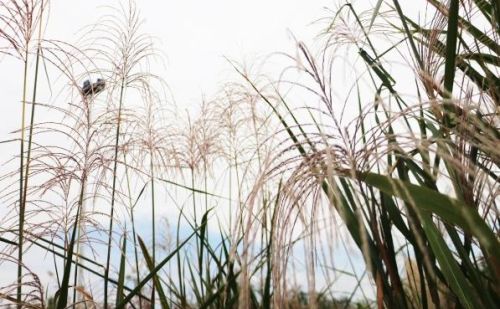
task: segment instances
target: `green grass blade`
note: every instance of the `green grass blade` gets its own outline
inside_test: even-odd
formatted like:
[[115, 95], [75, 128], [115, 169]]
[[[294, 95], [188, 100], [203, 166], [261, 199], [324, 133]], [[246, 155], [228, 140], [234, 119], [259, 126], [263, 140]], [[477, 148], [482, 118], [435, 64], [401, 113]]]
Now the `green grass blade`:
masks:
[[172, 258], [178, 254], [183, 246], [186, 245], [193, 236], [196, 235], [197, 231], [192, 232], [183, 242], [179, 244], [175, 250], [174, 250], [155, 267], [151, 270], [149, 274], [124, 298], [123, 301], [116, 306], [116, 309], [124, 308], [127, 303], [135, 296], [139, 294], [139, 292], [147, 282], [153, 278], [159, 270], [165, 266]]
[[[117, 173], [118, 163], [118, 154], [120, 138], [122, 111], [124, 97], [125, 85], [125, 79], [122, 77], [121, 84], [116, 128], [114, 148], [113, 165], [112, 180], [111, 199], [111, 203], [109, 217], [108, 240], [107, 245], [107, 249], [106, 266], [104, 271], [104, 275], [106, 279], [109, 277], [109, 273], [110, 263], [112, 248], [112, 238], [114, 219], [115, 201], [117, 179], [118, 177]], [[108, 280], [104, 280], [104, 308], [107, 308], [108, 300]]]
[[[163, 289], [160, 281], [155, 273], [153, 276], [153, 283], [155, 286], [158, 293], [158, 295], [160, 299], [160, 303], [163, 309], [168, 309], [169, 307], [168, 302]], [[147, 249], [142, 239], [138, 236], [138, 241], [142, 252], [147, 264], [148, 268], [151, 273], [154, 269], [154, 264], [152, 258]], [[152, 303], [156, 300], [152, 299]], [[117, 302], [118, 304], [121, 302]]]
[[452, 95], [455, 72], [455, 67], [457, 47], [458, 27], [459, 0], [451, 0], [448, 19], [448, 25], [446, 42], [445, 67], [444, 86], [450, 98]]
[[412, 51], [414, 56], [416, 59], [420, 69], [424, 69], [424, 65], [422, 60], [412, 36], [409, 29], [407, 22], [400, 5], [398, 0], [394, 0], [394, 4], [397, 12], [401, 21], [402, 22], [405, 33], [405, 38], [408, 39]]
[[[105, 266], [98, 263], [93, 260], [82, 255], [78, 255], [80, 259], [94, 265], [92, 266], [88, 266], [75, 260], [72, 260], [71, 263], [76, 265], [80, 268], [84, 269], [88, 272], [104, 280], [104, 275], [101, 273]], [[63, 259], [67, 260], [66, 256], [58, 251], [32, 239], [25, 239], [40, 248]], [[30, 236], [37, 238], [42, 241], [47, 243], [53, 247], [57, 247], [58, 249], [65, 250], [64, 247], [57, 244], [44, 239], [40, 237], [36, 237], [34, 234]], [[0, 242], [4, 242], [10, 244], [17, 244], [13, 242], [0, 236]], [[118, 286], [118, 280], [108, 278], [108, 282]], [[125, 285], [123, 290], [132, 291], [132, 289]], [[146, 299], [145, 295], [139, 294], [140, 297]], [[98, 267], [98, 269], [95, 268]]]
[[477, 308], [484, 308], [475, 289], [465, 277], [444, 240], [432, 220], [431, 215], [425, 214], [421, 216], [422, 218], [422, 224], [428, 240], [433, 251], [438, 261], [442, 271], [450, 286], [450, 287], [460, 300], [462, 305], [466, 308], [474, 309]]
[[368, 29], [368, 31], [370, 31], [379, 12], [381, 5], [383, 1], [384, 0], [378, 0], [378, 1], [375, 6], [373, 10], [373, 12]]
[[123, 239], [121, 253], [120, 266], [119, 270], [118, 283], [117, 289], [116, 304], [120, 303], [123, 299], [124, 295], [124, 289], [126, 265], [126, 254], [127, 238], [126, 231], [123, 235]]
[[[494, 52], [498, 55], [500, 55], [500, 44], [493, 39], [490, 38], [490, 35], [488, 35], [483, 32], [473, 24], [467, 20], [460, 16], [458, 16], [458, 26], [462, 29], [468, 32], [477, 40], [483, 44]], [[448, 15], [448, 11], [443, 4], [436, 0], [427, 0], [444, 15]], [[477, 6], [481, 11], [482, 4], [475, 1]]]
[[374, 187], [387, 194], [398, 197], [422, 211], [428, 214], [434, 214], [438, 216], [447, 223], [459, 226], [474, 235], [483, 246], [493, 255], [500, 259], [500, 245], [495, 235], [475, 210], [469, 207], [460, 201], [425, 187], [412, 184], [408, 182], [373, 173], [365, 173], [360, 175], [359, 179], [369, 185]]
[[[65, 264], [62, 282], [59, 290], [60, 292], [58, 299], [57, 305], [57, 309], [62, 309], [66, 308], [69, 288], [69, 282], [74, 249], [75, 246], [77, 230], [78, 228], [81, 205], [79, 205], [75, 219], [75, 223], [74, 224], [70, 242], [68, 246], [67, 252], [67, 258]], [[82, 194], [80, 200], [82, 202], [83, 189], [82, 187]]]

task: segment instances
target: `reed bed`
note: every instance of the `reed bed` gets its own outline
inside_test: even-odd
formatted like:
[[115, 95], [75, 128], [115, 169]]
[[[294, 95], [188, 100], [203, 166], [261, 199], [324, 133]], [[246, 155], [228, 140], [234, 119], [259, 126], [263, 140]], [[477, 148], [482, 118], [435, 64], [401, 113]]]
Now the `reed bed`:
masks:
[[[338, 2], [315, 23], [322, 28], [312, 48], [297, 39], [295, 50], [269, 56], [283, 66], [278, 75], [266, 70], [268, 58], [260, 66], [246, 67], [228, 59], [234, 74], [215, 95], [189, 110], [175, 104], [167, 82], [161, 79], [162, 58], [151, 35], [143, 32], [139, 3], [130, 1], [102, 9], [103, 14], [96, 23], [83, 28], [83, 37], [73, 43], [45, 37], [43, 29], [50, 20], [50, 0], [8, 0], [0, 2], [0, 69], [3, 59], [17, 59], [22, 77], [19, 102], [21, 111], [19, 129], [0, 144], [3, 163], [0, 173], [1, 199], [0, 242], [0, 270], [16, 270], [13, 276], [0, 280], [0, 306], [23, 308], [494, 308], [500, 303], [499, 188], [500, 8], [496, 0], [423, 0], [418, 12], [411, 11], [400, 1], [379, 0], [374, 5]], [[42, 257], [46, 264], [41, 270], [30, 266]], [[15, 144], [20, 149], [6, 157]]]

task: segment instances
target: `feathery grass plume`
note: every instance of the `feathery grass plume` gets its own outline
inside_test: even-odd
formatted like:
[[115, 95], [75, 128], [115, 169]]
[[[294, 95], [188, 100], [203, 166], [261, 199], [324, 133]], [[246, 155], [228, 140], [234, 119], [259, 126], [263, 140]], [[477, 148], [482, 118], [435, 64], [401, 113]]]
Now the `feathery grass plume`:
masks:
[[[44, 123], [46, 133], [60, 134], [65, 142], [57, 148], [62, 155], [65, 149], [68, 154], [67, 158], [62, 160], [62, 166], [68, 169], [65, 193], [69, 198], [72, 194], [78, 195], [73, 202], [69, 200], [69, 205], [76, 205], [76, 216], [73, 227], [74, 241], [70, 240], [68, 252], [74, 252], [76, 259], [74, 270], [70, 269], [73, 262], [70, 258], [66, 263], [62, 284], [69, 284], [69, 274], [73, 271], [73, 302], [87, 302], [91, 305], [94, 301], [84, 289], [83, 269], [86, 267], [81, 259], [85, 254], [85, 248], [89, 248], [95, 255], [95, 246], [99, 241], [97, 236], [90, 236], [102, 229], [96, 219], [101, 210], [95, 207], [97, 201], [103, 197], [100, 191], [108, 187], [104, 179], [110, 162], [106, 157], [106, 148], [108, 136], [106, 130], [109, 121], [107, 113], [106, 102], [98, 98], [95, 93], [90, 96], [82, 93], [79, 81], [88, 76], [91, 68], [95, 67], [95, 63], [80, 50], [69, 44], [57, 41], [47, 42], [46, 52], [48, 61], [55, 65], [69, 82], [70, 103], [59, 110], [62, 114], [63, 119], [60, 123], [54, 122]], [[57, 301], [57, 305], [60, 306], [67, 301], [67, 292], [62, 292]], [[58, 151], [48, 152], [48, 158]], [[69, 232], [69, 227], [64, 230]], [[66, 181], [61, 177], [60, 181]], [[51, 185], [57, 185], [56, 181]], [[90, 210], [86, 208], [92, 206]], [[76, 185], [77, 190], [73, 189]]]
[[[156, 212], [155, 183], [158, 179], [162, 179], [169, 174], [169, 168], [175, 168], [175, 164], [171, 158], [175, 155], [173, 150], [175, 142], [172, 138], [173, 134], [173, 128], [165, 124], [164, 109], [157, 103], [161, 103], [160, 98], [150, 92], [144, 93], [143, 106], [139, 107], [140, 112], [136, 114], [136, 118], [133, 120], [134, 128], [131, 134], [130, 148], [128, 154], [133, 159], [134, 173], [143, 176], [148, 179], [142, 191], [149, 182], [151, 198], [151, 216], [152, 254], [151, 259], [152, 265], [156, 265], [156, 255], [157, 248], [162, 245], [156, 242], [157, 228], [156, 230], [157, 217]], [[130, 214], [131, 219], [133, 222], [133, 207], [130, 207]], [[135, 229], [134, 222], [131, 228]], [[154, 286], [152, 292], [154, 295]]]
[[[26, 265], [22, 265], [23, 269], [23, 279], [24, 293], [20, 303], [17, 300], [13, 295], [17, 294], [18, 283], [14, 283], [10, 285], [2, 286], [0, 289], [0, 298], [11, 303], [16, 303], [26, 308], [44, 308], [45, 306], [44, 292], [38, 276], [30, 269]], [[0, 259], [3, 264], [12, 264], [15, 268], [19, 264], [16, 257], [0, 253]]]
[[[150, 80], [155, 77], [149, 72], [149, 60], [156, 55], [151, 38], [140, 31], [142, 22], [136, 4], [130, 0], [127, 5], [122, 5], [118, 8], [108, 7], [110, 13], [99, 20], [97, 24], [89, 28], [91, 36], [85, 44], [89, 47], [85, 49], [86, 53], [94, 55], [97, 63], [99, 72], [104, 75], [109, 86], [107, 99], [109, 111], [114, 117], [112, 124], [115, 128], [112, 159], [113, 163], [112, 173], [111, 204], [109, 214], [108, 242], [105, 273], [105, 278], [109, 277], [115, 214], [116, 194], [118, 190], [117, 186], [120, 182], [119, 158], [122, 146], [122, 139], [127, 127], [124, 111], [125, 107], [125, 101], [137, 99], [139, 92], [150, 92], [151, 88]], [[104, 306], [107, 307], [108, 302], [108, 280], [104, 279]]]
[[200, 175], [203, 177], [206, 190], [206, 181], [209, 174], [214, 163], [221, 151], [218, 138], [219, 132], [216, 121], [217, 117], [213, 108], [213, 102], [202, 102], [199, 113], [193, 121], [191, 114], [186, 111], [186, 118], [182, 121], [186, 127], [177, 130], [177, 134], [173, 138], [175, 142], [174, 160], [178, 163], [179, 170], [183, 179], [189, 178], [192, 192], [193, 221], [197, 222], [199, 218], [197, 214], [198, 210], [196, 206], [196, 177]]
[[[99, 191], [108, 187], [103, 180], [107, 166], [103, 144], [107, 140], [100, 134], [101, 128], [105, 127], [105, 114], [99, 112], [96, 102], [89, 102], [85, 97], [81, 97], [80, 101], [72, 106], [73, 110], [64, 111], [65, 120], [59, 124], [53, 123], [41, 123], [38, 127], [52, 136], [62, 135], [66, 145], [71, 144], [70, 149], [63, 146], [57, 146], [43, 145], [44, 152], [38, 159], [40, 163], [46, 163], [39, 166], [44, 173], [54, 170], [54, 179], [47, 180], [42, 186], [51, 191], [58, 191], [57, 186], [61, 189], [65, 202], [62, 204], [71, 207], [66, 211], [66, 218], [58, 222], [66, 222], [67, 226], [64, 230], [64, 235], [72, 229], [72, 237], [64, 239], [68, 246], [68, 257], [64, 273], [61, 292], [58, 298], [58, 306], [64, 306], [68, 296], [69, 278], [72, 261], [71, 256], [74, 250], [77, 263], [74, 269], [73, 290], [73, 302], [76, 301], [76, 294], [80, 285], [84, 282], [81, 270], [77, 267], [86, 246], [91, 249], [97, 238], [92, 239], [91, 234], [96, 232], [99, 225], [92, 216], [99, 210], [94, 207], [86, 209], [90, 200], [94, 206], [99, 198]], [[75, 219], [71, 217], [76, 213]], [[81, 92], [77, 91], [78, 97]]]
[[8, 0], [0, 2], [0, 21], [2, 25], [0, 32], [1, 42], [0, 51], [5, 54], [10, 55], [26, 63], [29, 53], [33, 51], [31, 44], [37, 33], [37, 31], [42, 14], [41, 14], [48, 5], [48, 1], [34, 0]]
[[[20, 143], [19, 194], [19, 224], [18, 259], [19, 260], [18, 271], [18, 289], [17, 302], [21, 303], [22, 285], [23, 236], [26, 202], [26, 188], [23, 188], [28, 185], [28, 178], [25, 174], [25, 164], [24, 160], [25, 152], [26, 110], [27, 100], [29, 55], [32, 50], [31, 43], [38, 30], [38, 42], [41, 38], [42, 16], [48, 1], [37, 1], [29, 0], [19, 1], [12, 0], [0, 2], [0, 53], [5, 53], [13, 56], [21, 60], [24, 66], [21, 117]], [[35, 80], [34, 79], [33, 102], [36, 97], [36, 92], [38, 72], [38, 66], [40, 55], [40, 43], [38, 43], [36, 59]], [[28, 151], [28, 160], [26, 169], [28, 169], [32, 137], [32, 130], [34, 115], [34, 101], [32, 107]], [[19, 303], [18, 308], [22, 308]]]
[[[91, 234], [98, 230], [98, 224], [89, 214], [95, 212], [95, 207], [88, 214], [85, 209], [86, 200], [94, 200], [103, 184], [102, 180], [106, 162], [103, 158], [102, 146], [103, 136], [99, 134], [104, 122], [104, 109], [99, 110], [99, 104], [89, 97], [81, 96], [78, 78], [73, 75], [75, 71], [80, 72], [93, 63], [71, 44], [46, 39], [43, 43], [45, 65], [50, 64], [49, 72], [59, 72], [63, 80], [70, 82], [65, 92], [70, 94], [69, 100], [75, 103], [64, 103], [62, 107], [55, 105], [36, 103], [39, 108], [48, 112], [49, 116], [33, 126], [33, 133], [39, 141], [33, 147], [33, 154], [28, 176], [31, 180], [32, 184], [26, 194], [31, 197], [29, 201], [32, 209], [27, 212], [27, 218], [31, 218], [26, 227], [26, 232], [29, 232], [29, 241], [38, 246], [43, 238], [64, 242], [68, 247], [67, 252], [71, 253], [76, 245], [76, 263], [68, 256], [62, 285], [66, 285], [66, 289], [62, 289], [57, 302], [59, 306], [67, 296], [71, 263], [82, 264], [80, 248], [85, 242], [91, 249], [96, 239], [92, 239]], [[77, 281], [77, 266], [74, 270], [74, 295], [78, 293], [87, 299], [81, 287], [77, 287], [77, 282], [82, 285], [83, 280]], [[79, 234], [74, 241], [68, 242], [67, 233], [71, 228]], [[85, 226], [90, 226], [94, 229], [88, 232]], [[59, 100], [68, 101], [66, 97]], [[73, 219], [75, 213], [80, 215]], [[89, 187], [94, 186], [94, 191]], [[9, 192], [4, 198], [9, 197]], [[56, 256], [54, 251], [54, 262]]]
[[[477, 267], [481, 259], [489, 260], [489, 273], [496, 273], [498, 242], [495, 238], [496, 207], [491, 193], [473, 190], [474, 173], [481, 173], [481, 185], [498, 192], [495, 175], [477, 164], [478, 152], [495, 169], [497, 153], [490, 148], [498, 139], [496, 126], [484, 119], [483, 113], [495, 117], [495, 89], [468, 69], [462, 78], [471, 78], [471, 83], [456, 84], [454, 72], [446, 68], [444, 79], [449, 87], [440, 91], [439, 97], [429, 98], [430, 104], [422, 97], [421, 84], [413, 85], [415, 96], [400, 93], [399, 88], [408, 85], [388, 69], [401, 57], [403, 65], [408, 54], [399, 44], [404, 40], [412, 41], [412, 33], [425, 44], [425, 35], [430, 32], [400, 13], [401, 22], [410, 24], [416, 31], [391, 34], [383, 44], [373, 31], [369, 33], [362, 17], [352, 4], [340, 7], [327, 31], [326, 46], [315, 56], [302, 43], [298, 43], [299, 59], [292, 57], [305, 77], [298, 82], [294, 78], [290, 83], [296, 86], [295, 92], [277, 87], [275, 97], [266, 96], [243, 72], [243, 77], [275, 114], [287, 135], [268, 173], [268, 177], [285, 177], [278, 220], [284, 235], [274, 237], [282, 241], [281, 252], [288, 257], [294, 236], [304, 231], [313, 247], [321, 247], [314, 235], [323, 217], [307, 208], [310, 202], [316, 209], [325, 205], [334, 209], [348, 229], [350, 235], [362, 253], [377, 290], [377, 306], [411, 307], [398, 270], [404, 261], [397, 246], [409, 247], [416, 259], [420, 276], [427, 281], [420, 284], [430, 290], [430, 300], [425, 292], [418, 296], [425, 308], [429, 303], [440, 304], [436, 286], [443, 283], [452, 291], [456, 301], [465, 307], [488, 307], [496, 303], [495, 280]], [[358, 63], [353, 58], [353, 71], [358, 72], [345, 99], [335, 100], [331, 92], [336, 83], [332, 74], [337, 68], [336, 58], [343, 49], [352, 47], [358, 50]], [[457, 5], [468, 15], [469, 6], [452, 2], [449, 15], [437, 17], [447, 19], [448, 33], [436, 32], [449, 41], [451, 35], [459, 35], [460, 47], [468, 49], [466, 36], [448, 29], [455, 24], [465, 27]], [[291, 107], [301, 90], [317, 95], [318, 108], [311, 104], [305, 107], [310, 123]], [[442, 59], [441, 65], [435, 65], [440, 71], [452, 61], [465, 62], [459, 55], [443, 47], [435, 58]], [[449, 214], [427, 205], [420, 195], [425, 193], [437, 200], [448, 200]], [[474, 115], [474, 100], [482, 101], [488, 95], [490, 110]], [[359, 112], [346, 122], [344, 112], [346, 104], [359, 105]], [[348, 31], [339, 31], [338, 23], [344, 25], [352, 23], [356, 25], [358, 36]], [[432, 112], [437, 103], [441, 111], [449, 119], [445, 120]], [[438, 44], [434, 41], [422, 48], [433, 50]], [[424, 74], [426, 84], [440, 85]], [[421, 71], [409, 71], [417, 79], [422, 75]], [[366, 95], [376, 100], [363, 105]], [[452, 194], [443, 193], [446, 186], [453, 188]], [[484, 74], [497, 69], [483, 66]], [[404, 238], [395, 237], [393, 229], [397, 229]], [[420, 54], [416, 53], [414, 63], [421, 63]], [[319, 257], [312, 255], [309, 266]], [[388, 25], [397, 25], [392, 16]], [[338, 40], [339, 35], [347, 37], [344, 42]], [[289, 151], [298, 151], [299, 156], [293, 156]], [[486, 298], [477, 298], [486, 290]], [[320, 200], [320, 191], [324, 194], [325, 201]], [[485, 38], [476, 33], [476, 40]], [[450, 93], [452, 82], [456, 88]], [[446, 240], [454, 246], [446, 247]], [[473, 220], [478, 226], [469, 225]], [[458, 104], [466, 104], [468, 110]], [[288, 261], [282, 257], [278, 261]], [[314, 282], [314, 269], [311, 273]]]
[[[222, 121], [219, 121], [221, 146], [223, 145], [223, 159], [228, 163], [229, 192], [230, 206], [236, 203], [237, 207], [229, 209], [229, 227], [232, 235], [230, 259], [238, 262], [242, 268], [238, 278], [238, 284], [241, 290], [238, 294], [238, 304], [248, 304], [252, 302], [253, 294], [257, 290], [262, 293], [265, 302], [270, 303], [271, 263], [263, 262], [270, 254], [271, 233], [272, 228], [270, 223], [274, 211], [269, 197], [277, 183], [270, 183], [259, 182], [259, 177], [272, 157], [274, 136], [273, 131], [272, 115], [261, 106], [260, 97], [254, 93], [245, 85], [237, 83], [227, 83], [216, 98], [218, 114], [222, 115]], [[260, 194], [252, 198], [248, 197], [252, 192], [253, 186], [261, 186]], [[260, 282], [259, 286], [254, 287], [252, 281]], [[236, 181], [232, 178], [234, 173]]]
[[[238, 217], [238, 213], [242, 211], [244, 197], [247, 191], [251, 190], [250, 183], [245, 183], [250, 187], [244, 188], [245, 181], [243, 177], [254, 179], [259, 173], [259, 169], [264, 160], [272, 150], [268, 147], [270, 143], [262, 142], [268, 138], [268, 132], [269, 115], [264, 114], [257, 105], [258, 101], [258, 97], [248, 91], [248, 89], [242, 85], [237, 83], [226, 83], [215, 99], [215, 114], [219, 115], [218, 126], [218, 142], [221, 146], [222, 151], [221, 156], [227, 162], [228, 168], [228, 185], [229, 211], [228, 226], [230, 229], [241, 228], [240, 224], [233, 225], [233, 218]], [[237, 207], [233, 208], [234, 201], [236, 201]], [[232, 196], [236, 190], [237, 196]], [[233, 182], [237, 185], [235, 189]]]
[[[194, 120], [191, 120], [191, 116], [186, 110], [187, 118], [184, 125], [175, 137], [175, 159], [179, 165], [179, 169], [182, 179], [189, 179], [191, 193], [191, 210], [183, 210], [187, 221], [196, 231], [201, 225], [199, 213], [205, 213], [209, 210], [208, 199], [208, 178], [212, 171], [215, 160], [217, 160], [220, 149], [217, 138], [219, 133], [216, 121], [217, 117], [212, 107], [213, 102], [202, 102], [199, 113]], [[199, 296], [205, 294], [204, 278], [205, 274], [204, 263], [204, 259], [209, 254], [205, 252], [205, 245], [203, 241], [205, 234], [195, 238], [195, 254], [197, 262], [195, 270], [198, 277], [194, 278], [192, 273], [192, 290], [198, 291]], [[197, 198], [197, 192], [204, 195], [204, 202], [205, 206], [203, 209]], [[197, 180], [198, 176], [202, 176], [204, 188], [200, 191], [198, 187], [199, 180]], [[180, 282], [182, 279], [179, 272], [179, 285], [181, 288], [184, 284]], [[178, 258], [178, 264], [180, 264], [180, 255]], [[191, 265], [188, 264], [191, 274]]]

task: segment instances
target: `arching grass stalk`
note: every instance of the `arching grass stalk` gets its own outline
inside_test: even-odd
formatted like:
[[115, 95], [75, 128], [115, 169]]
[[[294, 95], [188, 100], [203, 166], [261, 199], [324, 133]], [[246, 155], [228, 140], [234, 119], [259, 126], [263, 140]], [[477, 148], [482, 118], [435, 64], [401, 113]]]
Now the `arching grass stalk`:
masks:
[[120, 261], [120, 262], [117, 291], [116, 296], [116, 300], [115, 304], [116, 304], [120, 303], [123, 299], [124, 295], [124, 285], [126, 272], [125, 261], [126, 263], [127, 234], [127, 230], [125, 225], [125, 229], [123, 233], [122, 239], [122, 243], [120, 255], [121, 256]]
[[[62, 282], [59, 291], [59, 295], [57, 303], [57, 309], [62, 309], [66, 308], [68, 295], [70, 274], [71, 272], [71, 265], [73, 261], [74, 245], [75, 245], [77, 232], [80, 222], [81, 210], [84, 198], [84, 190], [86, 185], [87, 177], [85, 169], [82, 175], [82, 179], [80, 191], [80, 196], [78, 202], [76, 215], [71, 238], [67, 251], [66, 263], [65, 264]], [[105, 280], [109, 280], [106, 277]]]
[[108, 285], [109, 271], [111, 251], [112, 233], [113, 230], [115, 201], [116, 186], [117, 170], [118, 156], [119, 140], [121, 125], [121, 115], [122, 111], [123, 101], [125, 86], [125, 77], [122, 77], [121, 84], [120, 94], [119, 99], [118, 116], [117, 120], [113, 162], [113, 175], [111, 199], [110, 219], [109, 223], [108, 238], [108, 242], [106, 263], [104, 277], [104, 308], [107, 308], [108, 300]]
[[24, 192], [23, 188], [24, 168], [24, 151], [25, 129], [26, 98], [27, 86], [28, 55], [28, 51], [26, 50], [24, 62], [23, 90], [22, 101], [21, 129], [20, 149], [20, 153], [19, 184], [19, 228], [18, 251], [18, 264], [17, 275], [18, 279], [17, 296], [18, 309], [21, 309], [22, 283], [22, 272], [23, 250], [23, 234], [25, 215], [25, 206], [23, 203], [24, 199], [23, 196]]
[[[155, 211], [155, 197], [154, 174], [154, 168], [153, 159], [154, 153], [151, 149], [150, 156], [150, 166], [151, 188], [151, 200], [152, 222], [152, 264], [154, 268], [156, 264], [156, 239], [155, 218], [156, 220]], [[151, 308], [155, 308], [155, 286], [153, 283], [152, 287], [151, 298]]]
[[[191, 172], [191, 176], [192, 196], [192, 202], [194, 221], [194, 226], [196, 230], [198, 227], [197, 216], [196, 205], [195, 184], [195, 178], [194, 167], [190, 167]], [[196, 249], [197, 254], [199, 255], [198, 258], [198, 263], [200, 278], [200, 284], [201, 286], [203, 282], [202, 279], [202, 275], [200, 255], [202, 254], [202, 245], [199, 241], [199, 237], [195, 237]], [[194, 285], [196, 285], [196, 282], [193, 282]]]
[[[76, 294], [77, 290], [76, 288], [78, 284], [79, 277], [82, 282], [82, 276], [83, 268], [79, 268], [79, 264], [84, 263], [80, 261], [80, 257], [83, 255], [80, 241], [85, 232], [84, 226], [82, 225], [80, 220], [78, 224], [77, 231], [76, 256], [76, 260], [74, 274], [73, 284], [75, 288], [73, 290], [73, 304], [72, 308], [74, 308], [77, 301], [77, 296]], [[83, 200], [81, 206], [81, 216], [85, 217], [85, 200]], [[81, 189], [82, 190], [81, 195], [85, 196], [86, 185], [84, 184]]]
[[[18, 277], [17, 298], [18, 308], [21, 308], [22, 286], [22, 271], [23, 249], [24, 228], [25, 214], [29, 173], [29, 167], [31, 156], [32, 143], [36, 101], [38, 78], [39, 62], [41, 54], [41, 34], [44, 0], [41, 1], [39, 24], [38, 31], [38, 40], [35, 67], [33, 91], [32, 101], [28, 142], [28, 146], [25, 172], [23, 171], [24, 163], [24, 150], [25, 128], [26, 97], [27, 91], [28, 50], [28, 43], [26, 47], [24, 66], [23, 87], [22, 111], [21, 130], [20, 153], [20, 172], [19, 170], [20, 179], [19, 183], [20, 189], [20, 201], [19, 224], [18, 263]], [[24, 185], [23, 182], [23, 174], [24, 178]]]
[[[81, 282], [83, 268], [79, 268], [79, 261], [81, 256], [83, 255], [80, 241], [82, 237], [85, 233], [85, 229], [82, 223], [80, 219], [76, 225], [77, 230], [76, 247], [77, 245], [76, 252], [77, 253], [74, 274], [74, 278], [73, 285], [74, 283], [73, 296], [73, 309], [77, 301], [76, 295], [77, 289], [78, 279], [79, 277]], [[82, 179], [82, 185], [80, 195], [81, 193], [82, 198], [81, 202], [78, 206], [80, 210], [80, 217], [85, 217], [85, 196], [87, 184], [86, 179]], [[89, 143], [87, 143], [85, 160], [84, 165], [86, 168], [89, 160]], [[91, 111], [89, 106], [87, 113], [87, 118], [90, 124], [91, 119]], [[87, 128], [87, 137], [91, 137], [90, 129], [90, 125]]]
[[[130, 212], [132, 228], [132, 233], [134, 248], [135, 265], [136, 277], [136, 284], [138, 285], [140, 282], [140, 276], [138, 256], [137, 245], [137, 237], [135, 227], [134, 208], [138, 200], [144, 191], [145, 185], [139, 194], [135, 203], [132, 202], [132, 196], [130, 184], [130, 177], [127, 164], [125, 152], [123, 155], [125, 171], [129, 201]], [[142, 298], [139, 301], [139, 308], [142, 309]], [[141, 293], [140, 289], [138, 293]]]

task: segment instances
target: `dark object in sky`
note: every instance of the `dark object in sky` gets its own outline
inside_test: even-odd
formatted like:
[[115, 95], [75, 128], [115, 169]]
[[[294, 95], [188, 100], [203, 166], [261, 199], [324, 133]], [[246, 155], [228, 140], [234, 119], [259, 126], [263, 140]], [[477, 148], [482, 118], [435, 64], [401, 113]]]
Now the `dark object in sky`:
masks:
[[106, 84], [106, 83], [103, 79], [99, 78], [98, 78], [96, 82], [92, 84], [91, 84], [89, 80], [84, 81], [83, 86], [81, 89], [81, 94], [85, 97], [92, 95], [95, 95], [101, 92], [105, 88]]

